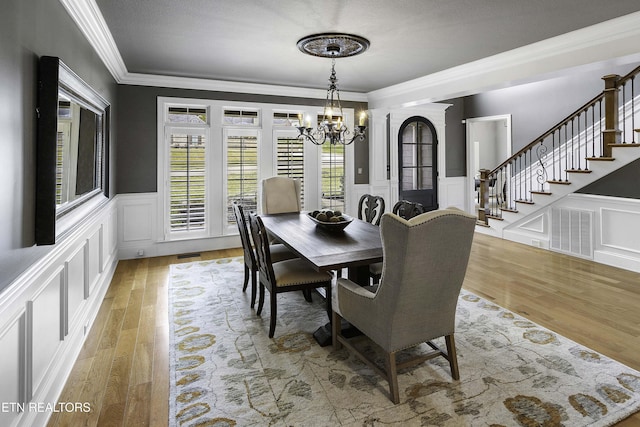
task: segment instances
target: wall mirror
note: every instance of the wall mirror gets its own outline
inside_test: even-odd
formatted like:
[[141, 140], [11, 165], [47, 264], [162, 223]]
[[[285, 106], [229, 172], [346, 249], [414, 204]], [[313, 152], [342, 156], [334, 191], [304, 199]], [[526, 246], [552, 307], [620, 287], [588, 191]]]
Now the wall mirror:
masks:
[[37, 116], [38, 126], [36, 156], [37, 165], [36, 188], [36, 218], [35, 235], [36, 245], [54, 244], [56, 239], [68, 231], [108, 198], [108, 137], [109, 103], [78, 76], [57, 57], [42, 56], [40, 60]]

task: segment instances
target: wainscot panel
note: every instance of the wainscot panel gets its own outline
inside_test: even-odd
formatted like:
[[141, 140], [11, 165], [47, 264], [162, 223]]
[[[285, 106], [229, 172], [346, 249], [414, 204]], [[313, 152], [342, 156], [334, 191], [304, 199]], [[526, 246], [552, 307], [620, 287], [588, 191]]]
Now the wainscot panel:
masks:
[[0, 426], [21, 426], [46, 425], [83, 344], [87, 332], [95, 318], [114, 273], [118, 261], [115, 235], [117, 217], [116, 212], [117, 201], [112, 199], [96, 210], [72, 231], [57, 243], [52, 251], [25, 271], [0, 293], [0, 375], [3, 385], [0, 389], [0, 402], [5, 405], [0, 412]]

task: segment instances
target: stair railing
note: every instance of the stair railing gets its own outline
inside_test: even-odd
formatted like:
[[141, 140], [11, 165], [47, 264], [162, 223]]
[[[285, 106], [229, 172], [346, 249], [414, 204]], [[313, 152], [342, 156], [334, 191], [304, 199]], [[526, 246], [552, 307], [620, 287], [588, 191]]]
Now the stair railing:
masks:
[[533, 194], [550, 194], [550, 184], [570, 184], [570, 173], [590, 173], [589, 161], [611, 161], [611, 147], [636, 143], [636, 116], [639, 111], [640, 96], [635, 93], [634, 77], [640, 73], [640, 65], [624, 77], [616, 75], [604, 76], [605, 89], [600, 93], [492, 170], [480, 170], [478, 219], [481, 223], [488, 224], [489, 218], [501, 219], [503, 211], [518, 212], [517, 203], [533, 204]]

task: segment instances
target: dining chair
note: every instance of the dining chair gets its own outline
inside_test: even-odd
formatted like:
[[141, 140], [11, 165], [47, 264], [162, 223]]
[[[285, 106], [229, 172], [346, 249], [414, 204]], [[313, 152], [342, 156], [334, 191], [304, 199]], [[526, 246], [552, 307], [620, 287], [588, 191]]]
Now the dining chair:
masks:
[[361, 195], [358, 205], [358, 218], [375, 225], [380, 225], [380, 220], [385, 211], [385, 204], [384, 199], [380, 196], [376, 196], [368, 194]]
[[[238, 228], [244, 255], [244, 275], [243, 292], [246, 291], [250, 276], [251, 280], [251, 308], [254, 308], [257, 291], [257, 275], [258, 267], [254, 249], [250, 237], [246, 217], [242, 206], [235, 202], [232, 205], [235, 218]], [[288, 249], [285, 245], [275, 243], [270, 245], [271, 258], [274, 263], [288, 259], [296, 258], [296, 255]]]
[[[364, 194], [360, 199], [358, 205], [358, 218], [362, 220], [366, 221], [375, 225], [379, 225], [382, 216], [385, 212], [385, 204], [384, 199], [380, 196], [376, 196], [368, 194]], [[380, 262], [369, 265], [369, 273], [374, 285], [378, 283], [381, 276], [382, 268], [382, 262]]]
[[[399, 403], [398, 370], [416, 365], [434, 357], [441, 356], [448, 360], [453, 379], [458, 381], [459, 375], [454, 338], [456, 307], [461, 287], [466, 273], [474, 232], [476, 217], [455, 208], [448, 208], [419, 215], [409, 220], [405, 220], [397, 215], [388, 213], [383, 216], [381, 223], [384, 263], [382, 279], [374, 292], [362, 287], [347, 279], [339, 279], [333, 292], [332, 338], [335, 349], [339, 349], [343, 345], [389, 382], [390, 399], [395, 403]], [[384, 355], [384, 367], [379, 366], [341, 333], [340, 326], [343, 318], [381, 348]], [[425, 343], [428, 347], [416, 350], [418, 354], [398, 364], [395, 357], [399, 351]], [[446, 350], [434, 344], [432, 340], [443, 336], [446, 344]]]
[[[273, 338], [276, 326], [277, 308], [277, 294], [285, 292], [301, 290], [308, 291], [324, 286], [327, 296], [331, 295], [331, 274], [327, 272], [318, 272], [307, 262], [299, 258], [277, 262], [273, 262], [271, 255], [271, 247], [267, 233], [261, 218], [256, 213], [250, 213], [250, 227], [255, 246], [259, 275], [260, 290], [257, 314], [261, 314], [264, 302], [265, 288], [270, 292], [270, 317], [269, 338]], [[331, 298], [327, 297], [326, 302], [328, 315], [331, 316]]]
[[393, 206], [392, 212], [397, 215], [404, 219], [408, 220], [427, 211], [426, 209], [421, 203], [404, 200], [400, 200]]
[[280, 176], [275, 176], [262, 180], [262, 214], [272, 214], [294, 212], [300, 212], [302, 208], [301, 203], [301, 181], [292, 178]]

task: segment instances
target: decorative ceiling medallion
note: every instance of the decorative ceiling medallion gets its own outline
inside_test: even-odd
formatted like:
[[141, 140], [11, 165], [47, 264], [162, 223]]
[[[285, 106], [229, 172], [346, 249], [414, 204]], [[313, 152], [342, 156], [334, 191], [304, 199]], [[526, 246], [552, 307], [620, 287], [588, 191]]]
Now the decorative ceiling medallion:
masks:
[[366, 39], [356, 35], [340, 33], [323, 33], [304, 37], [297, 42], [297, 47], [304, 53], [314, 56], [332, 58], [340, 58], [354, 56], [362, 53], [369, 48], [370, 42]]

